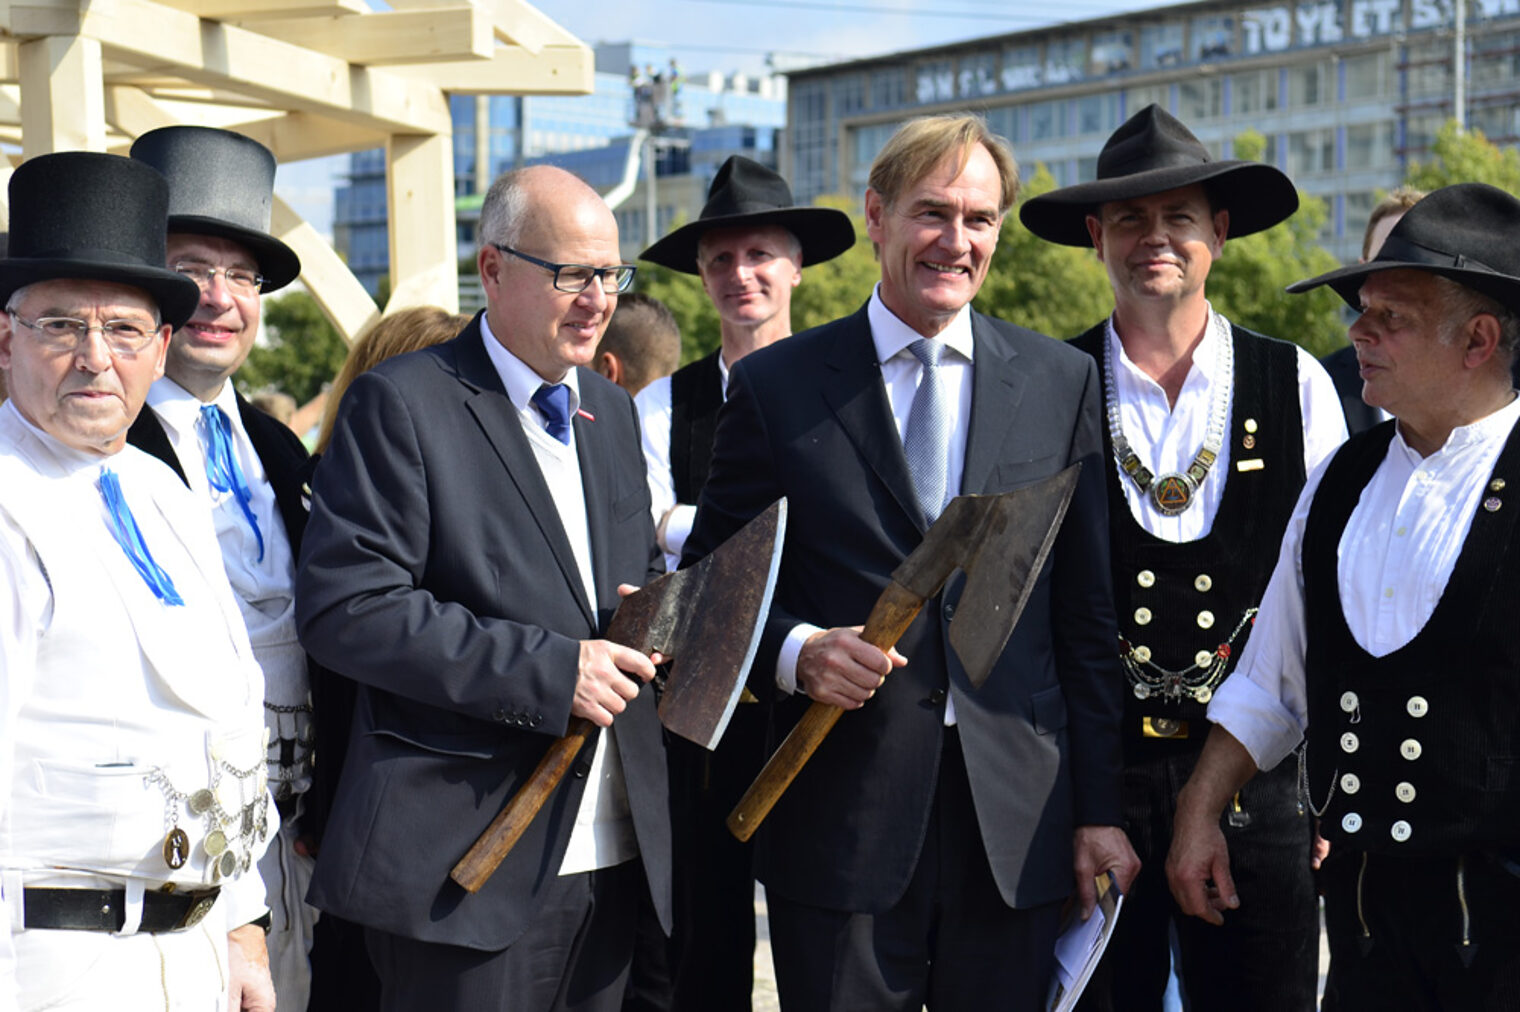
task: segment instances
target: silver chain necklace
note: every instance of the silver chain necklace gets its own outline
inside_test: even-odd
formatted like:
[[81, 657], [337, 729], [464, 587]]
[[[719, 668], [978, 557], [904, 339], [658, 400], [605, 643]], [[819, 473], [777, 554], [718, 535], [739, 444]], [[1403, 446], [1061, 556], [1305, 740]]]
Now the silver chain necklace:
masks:
[[1216, 365], [1209, 417], [1203, 442], [1193, 460], [1183, 472], [1171, 472], [1157, 477], [1141, 462], [1123, 432], [1115, 376], [1110, 323], [1104, 333], [1104, 382], [1107, 416], [1114, 456], [1122, 472], [1132, 480], [1141, 493], [1147, 495], [1158, 511], [1169, 516], [1183, 513], [1189, 508], [1223, 445], [1229, 402], [1228, 394], [1233, 377], [1233, 341], [1230, 333], [1219, 333], [1211, 312], [1209, 326], [1216, 329], [1217, 344]]

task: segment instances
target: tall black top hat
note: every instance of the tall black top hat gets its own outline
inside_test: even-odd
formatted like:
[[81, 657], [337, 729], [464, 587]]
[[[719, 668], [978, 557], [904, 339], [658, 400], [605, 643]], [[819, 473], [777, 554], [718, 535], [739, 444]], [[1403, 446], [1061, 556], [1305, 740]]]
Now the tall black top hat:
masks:
[[168, 178], [170, 190], [168, 232], [215, 236], [238, 242], [252, 253], [265, 280], [261, 290], [269, 292], [287, 285], [300, 274], [300, 262], [294, 251], [269, 233], [276, 162], [269, 150], [254, 140], [227, 130], [194, 126], [172, 126], [153, 130], [139, 137], [130, 150], [131, 157], [153, 166]]
[[1500, 189], [1484, 183], [1461, 183], [1434, 190], [1409, 209], [1395, 225], [1375, 257], [1369, 262], [1342, 268], [1288, 286], [1287, 291], [1298, 294], [1328, 284], [1354, 309], [1360, 309], [1360, 287], [1369, 275], [1383, 270], [1412, 269], [1436, 273], [1489, 296], [1511, 309], [1520, 312], [1520, 246], [1514, 238], [1520, 234], [1520, 200]]
[[1097, 162], [1096, 180], [1058, 189], [1026, 201], [1020, 208], [1020, 220], [1033, 233], [1052, 242], [1074, 246], [1092, 245], [1084, 220], [1104, 203], [1152, 195], [1199, 183], [1206, 183], [1218, 210], [1230, 211], [1229, 235], [1236, 238], [1267, 229], [1292, 215], [1298, 206], [1298, 194], [1288, 177], [1271, 165], [1239, 160], [1216, 161], [1185, 125], [1153, 103], [1122, 124], [1102, 147]]
[[855, 233], [848, 215], [837, 209], [795, 205], [789, 186], [778, 173], [746, 157], [733, 155], [722, 164], [712, 182], [707, 201], [698, 218], [667, 235], [642, 252], [638, 257], [687, 274], [696, 274], [698, 243], [703, 233], [718, 228], [780, 226], [795, 234], [802, 247], [802, 266], [824, 262], [848, 250], [855, 243]]
[[191, 317], [201, 296], [195, 282], [165, 267], [168, 189], [164, 176], [150, 167], [119, 156], [89, 152], [66, 152], [33, 157], [14, 171], [9, 184], [10, 218], [7, 255], [0, 262], [0, 305], [21, 287], [43, 281], [73, 279], [113, 282], [140, 288], [153, 298], [165, 322], [177, 328]]

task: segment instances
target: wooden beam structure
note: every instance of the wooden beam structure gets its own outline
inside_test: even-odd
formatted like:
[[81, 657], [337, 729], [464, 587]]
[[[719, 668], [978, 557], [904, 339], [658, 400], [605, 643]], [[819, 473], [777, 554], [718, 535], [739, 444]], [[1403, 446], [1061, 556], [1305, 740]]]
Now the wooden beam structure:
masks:
[[[458, 303], [450, 94], [586, 94], [593, 89], [594, 62], [589, 47], [524, 0], [390, 0], [390, 10], [374, 10], [363, 0], [0, 0], [0, 141], [20, 146], [22, 159], [58, 150], [127, 151], [135, 137], [160, 126], [185, 123], [234, 129], [267, 145], [281, 163], [377, 148], [386, 150], [392, 297], [386, 311], [427, 302], [455, 311]], [[271, 229], [301, 255], [302, 280], [345, 338], [353, 341], [381, 315], [351, 272], [315, 229], [276, 197]], [[0, 159], [0, 182], [11, 168]]]

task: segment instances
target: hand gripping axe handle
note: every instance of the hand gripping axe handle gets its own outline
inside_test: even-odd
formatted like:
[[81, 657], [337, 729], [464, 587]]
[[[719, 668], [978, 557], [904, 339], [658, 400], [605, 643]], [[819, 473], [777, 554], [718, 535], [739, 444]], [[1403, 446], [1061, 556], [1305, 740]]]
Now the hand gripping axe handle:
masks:
[[[698, 564], [660, 578], [622, 601], [607, 630], [606, 639], [648, 653], [659, 652], [669, 659], [669, 668], [659, 706], [659, 720], [668, 730], [712, 750], [726, 728], [743, 689], [770, 605], [784, 539], [787, 500], [778, 500]], [[593, 730], [590, 720], [572, 718], [563, 737], [552, 743], [538, 765], [449, 875], [468, 892], [477, 893], [516, 844], [565, 775]]]
[[[997, 495], [955, 497], [926, 533], [922, 542], [892, 574], [891, 582], [879, 597], [865, 623], [861, 638], [885, 652], [895, 645], [928, 600], [938, 593], [956, 568], [966, 573], [966, 581], [948, 637], [972, 684], [980, 688], [1007, 643], [1063, 522], [1081, 467], [1079, 463], [1033, 485]], [[844, 712], [838, 707], [814, 701], [729, 815], [726, 824], [734, 837], [748, 841]]]

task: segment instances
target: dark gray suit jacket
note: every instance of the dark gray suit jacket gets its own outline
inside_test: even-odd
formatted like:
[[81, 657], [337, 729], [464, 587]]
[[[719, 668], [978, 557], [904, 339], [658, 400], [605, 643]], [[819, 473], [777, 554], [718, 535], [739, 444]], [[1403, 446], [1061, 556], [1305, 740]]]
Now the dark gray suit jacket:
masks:
[[[597, 600], [588, 602], [555, 506], [514, 407], [485, 351], [478, 316], [456, 340], [387, 362], [355, 380], [345, 395], [334, 438], [318, 472], [296, 588], [301, 642], [321, 663], [361, 683], [349, 750], [308, 899], [321, 909], [398, 935], [485, 950], [501, 950], [521, 935], [558, 870], [585, 782], [590, 745], [492, 879], [473, 897], [448, 880], [448, 872], [536, 765], [553, 739], [565, 733], [577, 674], [579, 640], [600, 636], [618, 603], [618, 583], [642, 584], [664, 568], [654, 539], [635, 411], [628, 395], [586, 368], [578, 371], [584, 416], [573, 419], [587, 506]], [[661, 923], [669, 927], [669, 835], [665, 765], [652, 688], [646, 687], [615, 723], [641, 857]]]
[[[959, 575], [920, 615], [897, 646], [910, 659], [862, 709], [845, 714], [759, 831], [759, 871], [768, 888], [801, 902], [844, 910], [880, 912], [903, 895], [927, 832], [942, 745], [946, 693], [953, 695], [981, 836], [1002, 896], [1013, 907], [1056, 901], [1073, 890], [1072, 835], [1076, 824], [1119, 824], [1121, 677], [1117, 659], [1101, 455], [1101, 387], [1091, 358], [1042, 335], [974, 313], [974, 381], [962, 492], [985, 493], [1017, 489], [1081, 461], [1084, 469], [1064, 527], [1009, 644], [982, 689], [973, 689], [945, 639], [962, 581]], [[923, 530], [906, 461], [875, 357], [866, 310], [746, 356], [733, 371], [717, 434], [713, 466], [685, 557], [700, 558], [781, 495], [790, 499], [785, 551], [770, 618], [751, 678], [752, 688], [773, 695], [776, 654], [788, 630], [803, 620], [824, 627], [862, 624], [895, 567], [920, 543]], [[777, 701], [777, 733], [787, 732], [809, 703], [797, 695]]]

